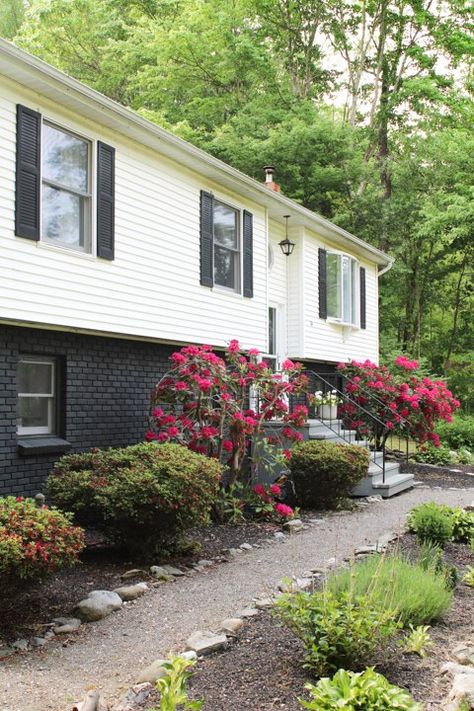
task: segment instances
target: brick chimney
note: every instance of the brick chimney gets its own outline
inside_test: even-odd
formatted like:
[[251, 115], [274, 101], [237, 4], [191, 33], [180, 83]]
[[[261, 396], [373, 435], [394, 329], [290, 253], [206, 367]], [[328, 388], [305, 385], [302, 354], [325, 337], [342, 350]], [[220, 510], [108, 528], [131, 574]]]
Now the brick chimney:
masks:
[[272, 166], [264, 166], [265, 176], [265, 180], [264, 185], [269, 189], [275, 192], [279, 193], [281, 189], [279, 184], [277, 184], [274, 180], [275, 168]]

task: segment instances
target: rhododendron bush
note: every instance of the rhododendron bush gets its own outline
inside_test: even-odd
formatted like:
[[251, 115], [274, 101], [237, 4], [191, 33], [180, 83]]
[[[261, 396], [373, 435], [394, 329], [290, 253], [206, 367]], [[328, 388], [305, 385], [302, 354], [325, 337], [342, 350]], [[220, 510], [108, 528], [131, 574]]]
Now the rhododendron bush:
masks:
[[[290, 451], [282, 446], [303, 438], [296, 428], [304, 424], [308, 409], [301, 404], [289, 412], [288, 395], [306, 391], [308, 378], [302, 373], [302, 365], [289, 360], [283, 361], [281, 373], [273, 373], [265, 361], [258, 361], [258, 352], [255, 348], [244, 354], [237, 340], [232, 340], [227, 348], [225, 359], [216, 354], [209, 346], [187, 346], [171, 355], [172, 367], [156, 386], [151, 397], [150, 427], [145, 439], [161, 442], [177, 442], [196, 452], [221, 460], [228, 469], [230, 483], [235, 482], [242, 470], [251, 439], [259, 441], [258, 451], [268, 460], [270, 449], [277, 457], [290, 457]], [[266, 424], [272, 419], [281, 419], [285, 425], [280, 436], [267, 434]], [[257, 464], [249, 454], [251, 462], [255, 468]]]
[[26, 580], [39, 579], [63, 566], [75, 564], [84, 544], [83, 530], [71, 524], [71, 516], [45, 506], [38, 509], [33, 499], [8, 497], [0, 499], [0, 574], [2, 581], [2, 593], [7, 593], [12, 586]]
[[[356, 429], [363, 435], [372, 438], [377, 446], [381, 446], [392, 432], [406, 436], [421, 444], [431, 441], [436, 447], [441, 443], [435, 431], [436, 423], [440, 420], [451, 421], [453, 413], [460, 405], [443, 381], [417, 375], [418, 362], [399, 355], [391, 368], [375, 364], [368, 360], [361, 362], [354, 361], [339, 365], [339, 371], [349, 379], [345, 384], [345, 390], [353, 402], [347, 402], [340, 406], [340, 414], [344, 417], [346, 424]], [[368, 413], [375, 416], [378, 422], [371, 418]]]

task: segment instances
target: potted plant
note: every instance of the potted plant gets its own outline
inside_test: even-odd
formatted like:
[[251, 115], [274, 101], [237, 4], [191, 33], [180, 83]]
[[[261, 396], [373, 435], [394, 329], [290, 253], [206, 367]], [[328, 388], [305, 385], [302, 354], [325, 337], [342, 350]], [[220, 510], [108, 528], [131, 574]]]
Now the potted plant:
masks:
[[324, 420], [331, 420], [337, 418], [337, 408], [341, 401], [337, 394], [337, 390], [334, 390], [323, 393], [322, 391], [316, 391], [313, 397], [315, 406], [317, 409], [319, 417]]

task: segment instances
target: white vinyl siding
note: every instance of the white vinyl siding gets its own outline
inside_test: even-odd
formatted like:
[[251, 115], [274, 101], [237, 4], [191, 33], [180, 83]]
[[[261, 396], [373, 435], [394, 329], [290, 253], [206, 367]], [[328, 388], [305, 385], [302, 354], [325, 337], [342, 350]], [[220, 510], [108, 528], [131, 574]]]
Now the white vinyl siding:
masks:
[[[2, 279], [0, 285], [0, 319], [16, 322], [78, 329], [179, 343], [194, 342], [223, 347], [233, 338], [239, 339], [245, 347], [256, 347], [264, 352], [267, 340], [267, 303], [266, 272], [267, 268], [266, 219], [264, 208], [220, 186], [137, 143], [84, 121], [46, 101], [39, 104], [36, 96], [6, 81], [0, 93], [0, 228], [0, 254], [2, 262]], [[115, 261], [107, 262], [86, 254], [14, 237], [14, 193], [15, 179], [16, 103], [21, 103], [38, 111], [56, 125], [93, 140], [102, 140], [116, 148], [116, 180]], [[254, 272], [254, 299], [249, 299], [227, 289], [201, 287], [199, 276], [199, 198], [201, 189], [212, 191], [217, 199], [241, 211], [246, 209], [253, 214]]]

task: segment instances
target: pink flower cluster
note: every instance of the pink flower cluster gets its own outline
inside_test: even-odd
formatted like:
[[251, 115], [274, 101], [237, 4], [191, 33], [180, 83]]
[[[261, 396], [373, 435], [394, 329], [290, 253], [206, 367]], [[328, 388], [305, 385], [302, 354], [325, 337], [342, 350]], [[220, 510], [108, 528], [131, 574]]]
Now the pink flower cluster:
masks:
[[[307, 407], [299, 406], [290, 414], [288, 404], [288, 394], [305, 392], [308, 385], [307, 377], [302, 373], [302, 365], [289, 360], [283, 362], [282, 373], [274, 374], [265, 361], [258, 361], [259, 351], [255, 349], [244, 352], [236, 339], [229, 343], [225, 359], [215, 353], [210, 346], [186, 346], [171, 356], [172, 367], [156, 386], [151, 397], [150, 426], [145, 436], [147, 440], [162, 442], [174, 441], [188, 447], [194, 451], [222, 459], [230, 470], [232, 482], [237, 478], [246, 456], [255, 456], [248, 451], [251, 437], [266, 440], [265, 424], [278, 416], [285, 424], [283, 438], [272, 443], [283, 448], [283, 439], [294, 443], [302, 438], [297, 429], [307, 420]], [[258, 393], [258, 407], [248, 408], [252, 392]], [[288, 458], [291, 454], [287, 447], [282, 454]]]
[[[378, 441], [392, 431], [396, 431], [421, 443], [431, 440], [436, 447], [440, 444], [438, 435], [434, 431], [436, 421], [443, 419], [451, 422], [453, 413], [460, 405], [443, 381], [417, 376], [414, 372], [419, 366], [418, 362], [399, 355], [393, 363], [396, 367], [393, 371], [385, 366], [379, 366], [369, 360], [362, 362], [353, 361], [347, 364], [339, 364], [339, 369], [348, 379], [344, 387], [350, 395], [353, 402], [345, 403], [341, 406], [341, 414], [349, 419], [351, 426], [358, 429], [360, 433], [373, 437]], [[364, 411], [372, 413], [386, 430], [385, 435], [374, 421]], [[355, 403], [362, 405], [365, 411], [359, 410]], [[407, 371], [411, 373], [409, 377]]]
[[291, 507], [279, 501], [278, 498], [283, 494], [280, 486], [276, 484], [268, 486], [262, 484], [258, 484], [253, 487], [254, 494], [260, 499], [262, 506], [258, 507], [258, 510], [265, 515], [271, 516], [275, 514], [279, 517], [284, 519], [288, 519], [294, 517], [294, 512]]

